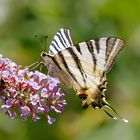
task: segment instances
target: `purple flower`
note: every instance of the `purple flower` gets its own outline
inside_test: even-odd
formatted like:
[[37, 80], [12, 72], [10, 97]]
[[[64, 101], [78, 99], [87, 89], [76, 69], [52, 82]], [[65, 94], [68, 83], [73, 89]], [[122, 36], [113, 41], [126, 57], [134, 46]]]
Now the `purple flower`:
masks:
[[50, 77], [49, 75], [48, 77], [48, 81], [50, 84], [49, 85], [49, 89], [52, 90], [58, 85], [59, 81], [58, 79]]
[[12, 95], [12, 93], [15, 94], [16, 92], [16, 90], [15, 89], [11, 87], [11, 88], [8, 89], [8, 90]]
[[40, 98], [38, 94], [32, 95], [31, 93], [30, 98], [31, 103], [34, 107], [38, 102], [39, 104]]
[[39, 85], [37, 82], [36, 83], [34, 79], [30, 79], [29, 83], [30, 87], [31, 85], [33, 89], [38, 90], [42, 87], [40, 86]]
[[32, 118], [33, 123], [34, 122], [40, 119], [41, 118], [37, 115], [33, 113]]
[[51, 124], [55, 122], [55, 119], [50, 117], [49, 115], [48, 118], [48, 123]]
[[34, 71], [29, 71], [28, 67], [23, 68], [10, 60], [8, 58], [4, 58], [0, 53], [0, 99], [2, 102], [1, 108], [5, 114], [7, 114], [9, 117], [14, 118], [18, 116], [23, 118], [23, 120], [26, 120], [30, 115], [32, 118], [32, 122], [36, 121], [40, 119], [40, 114], [44, 115], [48, 121], [49, 124], [52, 124], [55, 120], [55, 119], [49, 116], [49, 113], [53, 111], [59, 114], [64, 110], [64, 106], [66, 105], [66, 101], [64, 98], [65, 94], [60, 92], [61, 91], [59, 85], [59, 80], [55, 78], [53, 78], [42, 73], [37, 71], [33, 72]]
[[45, 88], [44, 87], [41, 91], [41, 97], [46, 98], [48, 98], [49, 97], [48, 90]]
[[15, 111], [10, 112], [10, 110], [13, 106], [15, 101], [17, 100], [15, 99], [8, 99], [7, 101], [6, 99], [6, 104], [2, 105], [1, 107], [3, 112], [7, 114], [12, 118], [15, 118], [17, 116], [15, 112]]
[[39, 113], [44, 113], [45, 109], [42, 107], [37, 107], [37, 108], [36, 112]]
[[27, 106], [21, 106], [21, 118], [22, 116], [24, 120], [25, 119], [30, 115], [31, 111], [29, 107]]
[[44, 74], [37, 71], [35, 71], [34, 74], [34, 79], [38, 79], [40, 81], [47, 78], [48, 77]]
[[16, 100], [17, 99], [10, 99], [6, 100], [6, 105], [10, 106], [11, 107], [14, 103]]
[[10, 76], [10, 72], [7, 70], [6, 70], [2, 72], [2, 77], [4, 78], [8, 78], [6, 77]]
[[9, 109], [11, 106], [9, 105], [5, 105], [7, 104], [1, 106], [3, 112], [6, 113]]

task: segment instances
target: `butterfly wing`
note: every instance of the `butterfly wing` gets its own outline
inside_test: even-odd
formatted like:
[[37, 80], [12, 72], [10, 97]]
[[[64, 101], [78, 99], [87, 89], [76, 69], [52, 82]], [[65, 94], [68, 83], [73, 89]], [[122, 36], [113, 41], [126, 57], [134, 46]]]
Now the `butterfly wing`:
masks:
[[60, 77], [61, 81], [66, 85], [70, 87], [74, 87], [75, 89], [79, 90], [83, 88], [88, 88], [93, 86], [93, 85], [97, 86], [100, 84], [101, 80], [104, 75], [104, 73], [108, 72], [111, 68], [114, 61], [117, 55], [123, 47], [124, 45], [124, 41], [118, 38], [112, 37], [104, 37], [97, 39], [84, 42], [74, 45], [72, 43], [70, 35], [69, 30], [62, 28], [56, 34], [50, 46], [49, 54], [44, 55], [43, 57], [45, 61], [46, 65], [49, 61], [48, 57], [52, 56], [51, 57], [51, 61], [50, 63], [53, 67], [52, 71], [57, 74], [56, 75]]
[[121, 50], [124, 46], [124, 41], [118, 38], [114, 37], [101, 37], [103, 38], [93, 39], [95, 40], [90, 40], [86, 42], [78, 43], [80, 44], [75, 45], [78, 52], [83, 56], [80, 59], [83, 61], [89, 62], [93, 64], [94, 69], [99, 69], [105, 72], [108, 72], [110, 70], [117, 55]]
[[112, 37], [110, 37], [106, 39], [106, 56], [105, 54], [106, 59], [106, 63], [105, 68], [106, 68], [106, 72], [110, 72], [108, 71], [111, 70], [111, 69], [116, 57], [120, 51], [121, 51], [124, 46], [125, 43], [124, 40], [118, 38]]
[[69, 29], [63, 28], [61, 28], [56, 34], [54, 37], [54, 39], [53, 39], [49, 48], [49, 54], [55, 55], [56, 54], [60, 52], [64, 49], [69, 48], [67, 47], [73, 46], [73, 43], [71, 38]]
[[[89, 88], [94, 86], [98, 87], [97, 86], [101, 84], [101, 81], [105, 74], [104, 73], [108, 72], [111, 68], [115, 58], [116, 58], [117, 55], [123, 47], [124, 45], [124, 41], [118, 38], [112, 37], [103, 37], [98, 39], [87, 41], [88, 42], [83, 42], [76, 45], [63, 50], [56, 55], [54, 56], [55, 60], [59, 61], [60, 66], [61, 64], [61, 69], [69, 74], [69, 77], [71, 77], [71, 83], [75, 89], [80, 90], [80, 89]], [[64, 81], [68, 77], [63, 77]]]
[[40, 55], [43, 57], [45, 64], [47, 67], [49, 73], [55, 77], [58, 77], [63, 84], [64, 82], [64, 85], [68, 88], [72, 88], [72, 79], [68, 72], [64, 70], [63, 65], [61, 62], [61, 60], [57, 58], [58, 54], [55, 55], [55, 56], [48, 54], [44, 52]]
[[72, 86], [72, 82], [71, 82], [72, 80], [70, 76], [67, 71], [65, 71], [61, 68], [62, 66], [61, 67], [61, 63], [60, 61], [55, 59], [54, 56], [56, 55], [63, 50], [71, 46], [73, 46], [73, 43], [70, 35], [70, 31], [69, 30], [65, 28], [61, 28], [56, 34], [53, 39], [49, 48], [49, 53], [44, 52], [43, 51], [41, 55], [44, 60], [45, 64], [48, 68], [48, 70], [53, 76], [58, 77], [59, 77], [62, 82], [67, 86], [65, 87], [71, 88]]

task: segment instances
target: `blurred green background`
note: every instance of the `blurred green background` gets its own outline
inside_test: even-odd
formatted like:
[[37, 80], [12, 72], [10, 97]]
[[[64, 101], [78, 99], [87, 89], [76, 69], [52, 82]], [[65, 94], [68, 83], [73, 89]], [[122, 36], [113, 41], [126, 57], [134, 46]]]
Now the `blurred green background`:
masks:
[[60, 116], [56, 116], [57, 122], [52, 125], [48, 125], [46, 119], [42, 117], [40, 121], [33, 123], [29, 120], [25, 122], [20, 119], [16, 119], [14, 120], [10, 119], [0, 111], [0, 140], [76, 140], [136, 140], [140, 140], [140, 0], [73, 0], [0, 0], [0, 53], [16, 62], [24, 66], [35, 62], [39, 57], [42, 49], [38, 41], [34, 36], [38, 34], [42, 40], [44, 35], [48, 35], [47, 46], [48, 47], [54, 35], [59, 28], [64, 27], [70, 28], [73, 40], [75, 43], [94, 38], [104, 36], [117, 36], [124, 39], [126, 43], [125, 47], [116, 60], [116, 62], [112, 70], [108, 76], [108, 89], [106, 93], [107, 99], [110, 104], [115, 107], [120, 114], [129, 120], [128, 125], [120, 121], [115, 121], [110, 118], [101, 110], [93, 110], [91, 107], [84, 111], [81, 107], [81, 103], [78, 97], [76, 97], [73, 90], [69, 90], [66, 97], [68, 104], [65, 108], [65, 110]]

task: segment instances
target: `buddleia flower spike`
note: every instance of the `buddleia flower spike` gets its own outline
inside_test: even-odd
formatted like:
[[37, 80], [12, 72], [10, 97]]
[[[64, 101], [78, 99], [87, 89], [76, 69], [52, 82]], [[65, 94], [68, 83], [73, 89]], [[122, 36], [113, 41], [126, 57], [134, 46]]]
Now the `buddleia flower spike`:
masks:
[[31, 71], [26, 67], [24, 68], [18, 65], [14, 62], [7, 58], [4, 58], [1, 54], [0, 57], [0, 99], [2, 102], [1, 108], [3, 112], [9, 116], [9, 117], [14, 118], [20, 117], [24, 120], [26, 120], [30, 115], [32, 118], [32, 122], [39, 120], [40, 118], [39, 114], [43, 114], [47, 119], [49, 124], [51, 124], [56, 120], [48, 115], [52, 111], [57, 113], [58, 114], [62, 113], [66, 104], [66, 100], [64, 99], [65, 95], [64, 93], [61, 93], [61, 90], [58, 84], [59, 84], [59, 80], [46, 75], [40, 72], [36, 71], [35, 72]]

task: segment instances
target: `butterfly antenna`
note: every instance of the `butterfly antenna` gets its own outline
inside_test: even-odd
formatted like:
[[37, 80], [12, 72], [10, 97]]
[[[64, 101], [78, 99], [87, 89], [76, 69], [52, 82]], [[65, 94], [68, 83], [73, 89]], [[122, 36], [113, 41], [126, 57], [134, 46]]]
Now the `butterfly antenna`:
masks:
[[[40, 72], [42, 69], [43, 64], [44, 66], [44, 62], [42, 62], [41, 56], [38, 60], [39, 61], [37, 61], [34, 63], [33, 63], [27, 67], [31, 69], [31, 70], [35, 70], [36, 68], [40, 66]], [[46, 49], [46, 43], [47, 41], [45, 40], [49, 37], [47, 36], [44, 37], [44, 42], [41, 41], [38, 34], [35, 34], [34, 36], [38, 41], [42, 49], [42, 51], [45, 51]]]
[[113, 116], [114, 115], [112, 115], [107, 111], [104, 109], [103, 109], [105, 113], [113, 119], [115, 120], [119, 120], [117, 119], [119, 118], [123, 121], [126, 123], [128, 123], [128, 120], [121, 117], [117, 111], [104, 100], [103, 101], [103, 105], [107, 107], [113, 111], [118, 117], [118, 118]]
[[43, 52], [46, 52], [47, 44], [47, 40], [48, 36], [45, 36], [44, 39], [44, 47]]
[[36, 33], [34, 37], [38, 40], [38, 41], [42, 49], [43, 51], [44, 49], [44, 45], [40, 39], [39, 35], [37, 34]]

